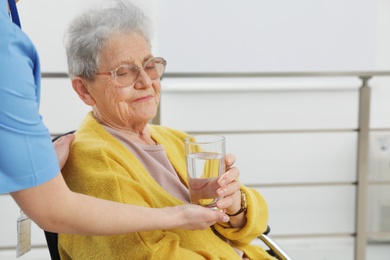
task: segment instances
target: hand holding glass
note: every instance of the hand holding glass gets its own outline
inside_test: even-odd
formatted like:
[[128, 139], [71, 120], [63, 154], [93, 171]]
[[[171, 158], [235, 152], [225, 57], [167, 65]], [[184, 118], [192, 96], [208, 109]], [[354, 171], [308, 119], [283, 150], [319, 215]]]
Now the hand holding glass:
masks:
[[219, 177], [225, 172], [225, 164], [224, 160], [225, 154], [225, 139], [223, 136], [215, 135], [193, 135], [185, 138], [185, 150], [187, 166], [187, 172], [191, 203], [196, 204], [215, 210], [219, 210], [216, 205], [216, 204], [220, 198], [215, 191], [220, 187], [217, 182]]

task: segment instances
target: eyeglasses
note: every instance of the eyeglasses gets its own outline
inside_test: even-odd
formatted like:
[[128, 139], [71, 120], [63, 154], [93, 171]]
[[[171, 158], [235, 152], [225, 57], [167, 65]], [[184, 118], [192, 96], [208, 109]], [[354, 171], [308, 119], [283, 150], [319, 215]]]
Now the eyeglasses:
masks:
[[[133, 84], [138, 79], [141, 69], [141, 68], [134, 64], [122, 64], [117, 68], [109, 72], [97, 72], [96, 75], [110, 75], [116, 79], [121, 85], [128, 86]], [[160, 57], [155, 57], [150, 59], [145, 62], [142, 68], [150, 78], [150, 79], [155, 80], [161, 78], [165, 70], [167, 62], [164, 58]]]

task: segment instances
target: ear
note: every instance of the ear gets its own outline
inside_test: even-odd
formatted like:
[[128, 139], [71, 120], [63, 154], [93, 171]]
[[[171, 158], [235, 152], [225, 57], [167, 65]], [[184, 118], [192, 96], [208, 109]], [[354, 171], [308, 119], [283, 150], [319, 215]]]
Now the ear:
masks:
[[72, 84], [73, 88], [80, 98], [85, 104], [89, 106], [93, 106], [95, 104], [95, 100], [94, 99], [91, 95], [87, 87], [87, 83], [86, 83], [85, 79], [84, 79], [80, 77], [76, 77], [72, 79]]

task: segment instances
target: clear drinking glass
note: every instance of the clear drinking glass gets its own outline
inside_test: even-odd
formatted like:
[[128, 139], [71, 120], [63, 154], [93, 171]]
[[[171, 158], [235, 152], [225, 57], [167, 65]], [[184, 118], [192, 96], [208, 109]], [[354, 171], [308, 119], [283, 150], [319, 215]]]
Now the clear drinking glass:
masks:
[[185, 149], [187, 168], [187, 172], [189, 187], [191, 203], [196, 204], [215, 210], [219, 210], [216, 205], [217, 201], [220, 199], [216, 193], [218, 188], [217, 181], [220, 176], [225, 172], [225, 164], [224, 160], [225, 154], [225, 137], [218, 135], [193, 135], [188, 137], [184, 140], [185, 144]]

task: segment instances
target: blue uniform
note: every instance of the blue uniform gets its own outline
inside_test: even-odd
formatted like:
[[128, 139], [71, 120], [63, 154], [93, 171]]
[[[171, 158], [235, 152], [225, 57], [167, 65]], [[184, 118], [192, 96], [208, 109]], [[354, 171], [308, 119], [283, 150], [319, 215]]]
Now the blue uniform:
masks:
[[39, 185], [55, 177], [60, 170], [49, 132], [45, 126], [39, 113], [40, 89], [40, 73], [39, 57], [33, 44], [20, 28], [11, 21], [8, 11], [8, 0], [0, 0], [0, 194], [20, 190]]

